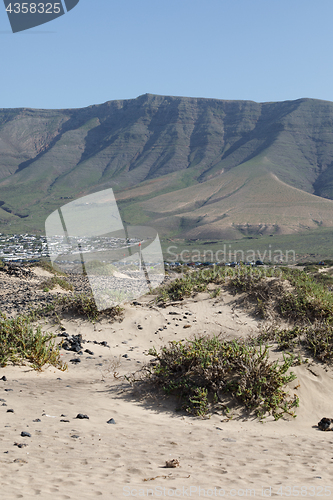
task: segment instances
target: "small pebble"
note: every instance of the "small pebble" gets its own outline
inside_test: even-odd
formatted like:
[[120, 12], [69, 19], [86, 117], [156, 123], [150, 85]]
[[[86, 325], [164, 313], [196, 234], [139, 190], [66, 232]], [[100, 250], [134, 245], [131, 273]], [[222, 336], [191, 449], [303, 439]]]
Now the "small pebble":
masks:
[[15, 441], [14, 446], [18, 446], [18, 448], [21, 448], [29, 445], [26, 444], [24, 443], [16, 443]]
[[6, 381], [7, 381], [7, 379], [5, 375], [1, 378], [1, 380]]
[[80, 363], [81, 361], [81, 359], [77, 358], [73, 358], [75, 359], [71, 359], [70, 362], [72, 362], [74, 364]]
[[33, 422], [40, 422], [42, 421], [38, 418], [36, 419], [34, 419]]
[[31, 437], [31, 434], [25, 431], [22, 431], [21, 433], [21, 437]]
[[88, 415], [79, 413], [75, 418], [80, 419], [89, 419]]
[[7, 413], [14, 413], [14, 409], [9, 409], [8, 408]]
[[109, 424], [115, 424], [116, 423], [114, 419], [112, 418], [106, 422]]

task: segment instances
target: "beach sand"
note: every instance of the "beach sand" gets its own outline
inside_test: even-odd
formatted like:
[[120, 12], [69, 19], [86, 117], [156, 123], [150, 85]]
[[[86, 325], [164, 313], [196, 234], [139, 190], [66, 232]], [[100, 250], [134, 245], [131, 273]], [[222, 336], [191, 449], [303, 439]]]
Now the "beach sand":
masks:
[[[300, 397], [297, 418], [275, 421], [270, 416], [263, 422], [236, 413], [231, 420], [223, 414], [213, 414], [210, 418], [202, 419], [175, 411], [178, 402], [171, 398], [161, 397], [153, 392], [150, 397], [132, 389], [130, 384], [122, 376], [139, 369], [151, 358], [144, 355], [153, 345], [158, 349], [170, 340], [189, 338], [195, 334], [222, 333], [229, 338], [258, 333], [263, 322], [254, 317], [226, 290], [213, 300], [207, 292], [164, 308], [155, 306], [150, 295], [139, 300], [139, 305], [125, 304], [123, 321], [109, 322], [105, 319], [95, 323], [69, 316], [60, 323], [69, 335], [83, 334], [83, 356], [62, 349], [62, 358], [70, 367], [64, 372], [50, 367], [39, 373], [26, 366], [8, 366], [0, 370], [0, 378], [4, 375], [8, 380], [0, 380], [0, 435], [1, 499], [47, 499], [171, 498], [296, 497], [330, 497], [333, 493], [333, 433], [319, 431], [317, 424], [322, 417], [333, 417], [333, 372], [317, 362], [293, 368], [298, 378], [289, 384], [290, 393]], [[59, 326], [44, 321], [42, 329], [59, 332]], [[165, 463], [173, 459], [180, 461], [178, 467], [166, 468]], [[89, 419], [75, 418], [79, 413], [87, 415]], [[22, 437], [20, 432], [28, 432], [32, 437]], [[82, 362], [75, 364], [69, 360], [79, 358]], [[107, 342], [108, 346], [92, 342]], [[116, 423], [107, 423], [111, 418]], [[93, 354], [85, 353], [88, 348]]]

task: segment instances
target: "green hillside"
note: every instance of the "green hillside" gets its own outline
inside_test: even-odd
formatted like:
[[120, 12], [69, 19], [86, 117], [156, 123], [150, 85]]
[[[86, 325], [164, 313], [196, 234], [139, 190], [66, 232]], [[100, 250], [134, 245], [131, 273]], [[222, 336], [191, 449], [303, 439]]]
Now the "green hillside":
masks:
[[112, 187], [124, 220], [128, 224], [146, 224], [154, 226], [162, 236], [189, 239], [236, 239], [258, 235], [286, 235], [333, 227], [333, 103], [309, 99], [271, 103], [147, 95], [130, 100], [114, 101], [82, 109], [56, 110], [34, 110], [28, 109], [0, 110], [0, 232], [43, 232], [45, 219], [51, 212], [74, 198]]

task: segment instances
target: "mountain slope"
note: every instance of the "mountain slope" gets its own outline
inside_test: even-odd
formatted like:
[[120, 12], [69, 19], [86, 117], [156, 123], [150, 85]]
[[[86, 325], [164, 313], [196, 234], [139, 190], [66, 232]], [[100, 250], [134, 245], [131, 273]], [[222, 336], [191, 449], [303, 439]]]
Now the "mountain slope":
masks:
[[64, 110], [0, 110], [0, 230], [10, 232], [21, 230], [43, 231], [44, 220], [51, 212], [71, 199], [85, 194], [112, 187], [126, 223], [152, 223], [161, 233], [190, 237], [210, 238], [230, 234], [240, 237], [249, 232], [294, 232], [320, 225], [331, 227], [332, 223], [333, 173], [333, 103], [309, 99], [272, 103], [144, 95], [132, 100], [114, 101], [82, 109]]

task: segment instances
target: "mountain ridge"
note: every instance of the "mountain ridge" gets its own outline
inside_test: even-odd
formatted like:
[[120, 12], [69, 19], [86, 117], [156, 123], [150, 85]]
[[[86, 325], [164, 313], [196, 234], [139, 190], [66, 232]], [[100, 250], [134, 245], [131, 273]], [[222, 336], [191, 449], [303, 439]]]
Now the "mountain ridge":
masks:
[[[21, 227], [40, 232], [47, 216], [67, 200], [112, 187], [125, 222], [150, 223], [166, 235], [207, 238], [232, 234], [236, 237], [242, 237], [241, 225], [278, 227], [277, 231], [287, 233], [307, 230], [317, 224], [330, 228], [333, 218], [330, 213], [333, 196], [333, 102], [304, 98], [291, 101], [260, 103], [243, 101], [167, 96], [145, 94], [135, 99], [109, 101], [99, 105], [64, 110], [0, 109], [0, 224], [3, 232], [9, 232]], [[259, 218], [253, 213], [250, 220], [246, 220], [246, 203], [250, 203], [247, 192], [253, 188], [262, 212], [264, 194], [258, 186], [258, 179], [263, 179], [273, 201], [277, 185], [265, 175], [271, 172], [285, 184], [283, 191], [285, 206], [299, 213], [304, 210], [304, 217], [300, 215], [293, 221], [285, 215], [283, 221], [272, 203]], [[238, 194], [229, 192], [225, 183], [236, 185], [240, 176], [250, 188], [238, 185]], [[207, 224], [202, 223], [203, 206], [215, 211], [216, 221], [206, 215]], [[191, 214], [185, 215], [184, 203], [188, 197], [193, 199]], [[303, 199], [291, 193], [287, 186], [295, 187], [304, 193]], [[215, 183], [221, 199], [217, 200], [210, 185]], [[207, 230], [211, 223], [215, 229]], [[161, 201], [165, 209], [161, 213]], [[314, 201], [312, 195], [320, 199]]]

